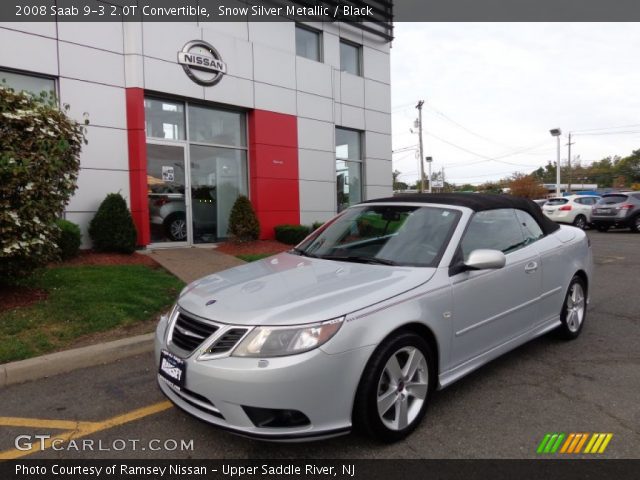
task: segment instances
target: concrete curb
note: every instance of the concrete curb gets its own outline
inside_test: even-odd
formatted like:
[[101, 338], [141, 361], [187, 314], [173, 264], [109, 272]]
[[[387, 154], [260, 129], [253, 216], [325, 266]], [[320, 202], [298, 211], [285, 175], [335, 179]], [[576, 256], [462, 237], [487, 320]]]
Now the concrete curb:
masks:
[[89, 367], [111, 362], [120, 359], [152, 351], [154, 346], [154, 333], [137, 336], [41, 356], [30, 359], [0, 365], [0, 387], [31, 381], [72, 371], [77, 369]]

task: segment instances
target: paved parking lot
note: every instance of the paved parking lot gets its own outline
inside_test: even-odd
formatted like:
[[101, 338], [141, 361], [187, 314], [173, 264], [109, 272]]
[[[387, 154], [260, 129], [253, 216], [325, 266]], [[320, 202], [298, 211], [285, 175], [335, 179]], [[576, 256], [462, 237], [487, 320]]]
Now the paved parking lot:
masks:
[[[93, 451], [49, 450], [32, 454], [29, 458], [418, 458], [534, 458], [537, 445], [546, 432], [611, 432], [613, 438], [602, 458], [640, 458], [640, 297], [637, 290], [640, 273], [640, 235], [613, 231], [608, 233], [590, 232], [596, 261], [596, 275], [592, 289], [592, 303], [582, 335], [577, 341], [566, 343], [548, 334], [495, 361], [434, 396], [426, 418], [416, 432], [405, 441], [392, 445], [381, 445], [354, 435], [314, 443], [294, 444], [271, 444], [237, 437], [204, 424], [167, 404], [156, 386], [152, 355], [145, 355], [26, 384], [7, 387], [0, 394], [0, 455], [15, 456], [14, 437], [24, 434], [82, 435], [83, 439], [92, 441]], [[192, 449], [180, 450], [180, 442], [193, 445]], [[151, 450], [164, 445], [170, 450]]]

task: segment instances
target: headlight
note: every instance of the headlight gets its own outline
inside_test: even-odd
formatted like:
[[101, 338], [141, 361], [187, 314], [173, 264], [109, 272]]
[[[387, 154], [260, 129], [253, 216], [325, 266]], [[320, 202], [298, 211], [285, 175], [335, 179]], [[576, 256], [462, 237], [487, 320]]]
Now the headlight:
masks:
[[273, 357], [290, 355], [305, 352], [317, 348], [332, 338], [342, 325], [344, 317], [320, 323], [298, 327], [257, 327], [238, 345], [232, 354], [233, 356], [248, 357]]

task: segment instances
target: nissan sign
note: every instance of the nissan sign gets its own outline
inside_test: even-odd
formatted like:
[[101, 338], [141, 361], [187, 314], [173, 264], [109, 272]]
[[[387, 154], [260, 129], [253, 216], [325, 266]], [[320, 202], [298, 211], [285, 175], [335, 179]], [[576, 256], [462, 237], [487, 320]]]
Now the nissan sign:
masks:
[[199, 40], [195, 40], [187, 43], [178, 54], [178, 63], [181, 64], [186, 74], [195, 82], [204, 86], [212, 86], [219, 82], [227, 70], [226, 64], [222, 60], [217, 50], [212, 46], [206, 42]]

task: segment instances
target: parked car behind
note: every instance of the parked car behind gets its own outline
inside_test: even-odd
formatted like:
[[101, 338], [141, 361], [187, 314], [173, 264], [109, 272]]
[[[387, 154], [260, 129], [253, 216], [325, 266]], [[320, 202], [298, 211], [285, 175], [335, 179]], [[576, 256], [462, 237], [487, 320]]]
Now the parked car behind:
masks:
[[[270, 440], [317, 439], [344, 434], [355, 428], [383, 441], [398, 441], [413, 431], [421, 421], [432, 393], [457, 381], [480, 366], [530, 340], [553, 330], [566, 339], [578, 338], [585, 321], [593, 268], [590, 243], [584, 231], [550, 222], [532, 201], [509, 196], [459, 193], [410, 195], [369, 201], [348, 208], [316, 230], [292, 250], [202, 278], [184, 288], [170, 314], [162, 316], [155, 334], [155, 355], [160, 389], [177, 407], [209, 423], [241, 435]], [[483, 412], [471, 409], [470, 415], [482, 416]]]
[[559, 223], [570, 224], [582, 229], [586, 228], [591, 222], [592, 207], [597, 203], [600, 197], [593, 195], [571, 195], [564, 197], [555, 197], [548, 200], [542, 208], [545, 215], [551, 220]]
[[623, 193], [614, 193], [604, 194], [601, 199], [593, 208], [591, 219], [594, 225], [599, 231], [606, 232], [609, 228], [614, 227], [630, 228], [633, 232], [640, 233], [640, 192], [627, 192]]
[[548, 199], [534, 199], [533, 201], [540, 207], [542, 208], [548, 201]]

